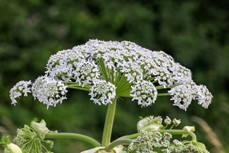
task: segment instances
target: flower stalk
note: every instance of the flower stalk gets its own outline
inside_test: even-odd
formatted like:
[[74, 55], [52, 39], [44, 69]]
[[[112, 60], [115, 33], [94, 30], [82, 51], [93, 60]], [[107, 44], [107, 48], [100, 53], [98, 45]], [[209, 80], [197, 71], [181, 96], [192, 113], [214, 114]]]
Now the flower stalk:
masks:
[[96, 140], [88, 136], [82, 134], [72, 133], [60, 133], [50, 132], [46, 134], [45, 138], [48, 139], [75, 139], [83, 141], [88, 143], [94, 146], [95, 147], [101, 146], [100, 145], [100, 143]]
[[108, 152], [114, 148], [115, 147], [121, 145], [127, 145], [127, 146], [133, 141], [130, 139], [118, 139], [116, 140], [111, 143], [106, 147], [106, 151], [108, 151]]
[[106, 146], [110, 144], [112, 131], [113, 127], [114, 120], [116, 107], [117, 99], [118, 98], [115, 98], [112, 103], [113, 104], [109, 104], [108, 107], [105, 121], [104, 126], [103, 134], [102, 139], [102, 146]]
[[159, 130], [159, 132], [164, 133], [169, 133], [173, 135], [188, 135], [192, 137], [192, 141], [195, 142], [197, 142], [197, 140], [196, 136], [193, 132], [184, 130], [185, 129], [162, 129], [164, 130]]

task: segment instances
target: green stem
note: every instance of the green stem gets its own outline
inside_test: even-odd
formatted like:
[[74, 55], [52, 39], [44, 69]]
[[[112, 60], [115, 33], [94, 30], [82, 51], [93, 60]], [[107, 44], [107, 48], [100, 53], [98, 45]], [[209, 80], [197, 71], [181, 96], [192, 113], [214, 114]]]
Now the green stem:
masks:
[[158, 90], [165, 89], [170, 89], [176, 86], [174, 85], [167, 87], [160, 86], [156, 86], [157, 91]]
[[90, 144], [96, 147], [100, 146], [100, 143], [96, 140], [88, 136], [80, 134], [72, 133], [57, 133], [54, 132], [46, 134], [45, 138], [49, 138], [53, 139], [58, 138], [76, 139], [81, 140]]
[[197, 140], [196, 136], [193, 132], [189, 132], [185, 130], [181, 130], [169, 129], [165, 129], [163, 130], [159, 130], [159, 132], [165, 132], [176, 135], [181, 135], [186, 134], [191, 136], [192, 137], [192, 141], [196, 142]]
[[135, 139], [141, 134], [137, 133], [133, 133], [135, 134], [127, 135], [123, 136], [115, 140], [122, 139]]
[[105, 121], [103, 133], [102, 140], [102, 146], [106, 146], [110, 144], [112, 131], [114, 119], [116, 107], [117, 100], [117, 96], [113, 101], [112, 104], [109, 104], [108, 107]]
[[158, 93], [158, 96], [170, 96], [170, 94], [168, 93]]
[[67, 87], [71, 89], [76, 89], [80, 90], [89, 91], [90, 90], [90, 86], [88, 85], [81, 86], [79, 83], [73, 82], [66, 82]]
[[102, 58], [99, 59], [99, 64], [101, 72], [105, 80], [108, 81], [109, 79], [109, 77], [107, 73], [108, 68], [107, 70], [106, 67], [104, 63]]
[[156, 86], [157, 91], [158, 90], [165, 89], [163, 86]]
[[76, 86], [68, 86], [69, 89], [76, 89], [80, 90], [89, 91], [89, 88], [87, 88]]
[[116, 140], [111, 143], [106, 147], [106, 151], [109, 151], [107, 152], [112, 151], [110, 150], [117, 146], [120, 145], [128, 145], [133, 141], [130, 139], [118, 139]]
[[127, 135], [123, 136], [117, 139], [112, 142], [106, 147], [106, 151], [110, 151], [112, 149], [116, 146], [121, 145], [129, 145], [132, 141], [134, 139], [138, 137], [139, 135], [139, 133], [133, 133], [135, 134]]

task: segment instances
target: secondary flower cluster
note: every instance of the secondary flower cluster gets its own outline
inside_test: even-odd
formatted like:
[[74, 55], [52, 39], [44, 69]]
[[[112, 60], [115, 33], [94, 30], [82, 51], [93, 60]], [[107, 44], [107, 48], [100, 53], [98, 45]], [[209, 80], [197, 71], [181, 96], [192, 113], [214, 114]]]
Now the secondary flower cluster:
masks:
[[32, 121], [30, 126], [26, 125], [23, 126], [25, 127], [18, 129], [17, 130], [17, 134], [15, 138], [13, 139], [13, 143], [11, 142], [10, 137], [6, 135], [1, 138], [0, 143], [5, 148], [4, 153], [54, 153], [50, 150], [53, 148], [53, 141], [45, 139], [46, 134], [51, 133], [53, 134], [58, 132], [50, 131], [46, 126], [46, 124], [44, 120], [41, 120], [41, 122], [36, 122], [35, 120], [33, 121]]
[[[194, 127], [190, 126], [186, 126], [182, 129], [175, 129], [172, 127], [177, 127], [180, 123], [182, 121], [175, 119], [171, 120], [168, 116], [163, 120], [160, 116], [158, 117], [150, 116], [140, 120], [137, 125], [138, 131], [139, 131], [139, 135], [136, 139], [132, 140], [132, 141], [128, 147], [128, 153], [155, 153], [159, 152], [168, 153], [202, 153], [209, 153], [206, 148], [205, 145], [199, 142], [195, 139], [195, 137], [194, 136], [192, 140], [190, 140], [184, 138], [188, 136], [194, 135]], [[176, 139], [172, 138], [175, 134], [179, 136], [180, 134], [184, 140], [180, 141]]]
[[128, 148], [128, 152], [131, 153], [156, 153], [160, 152], [165, 153], [209, 153], [206, 149], [205, 145], [203, 143], [190, 141], [184, 140], [186, 141], [180, 141], [176, 139], [172, 139], [172, 135], [170, 133], [164, 132], [163, 133], [156, 131], [142, 131], [138, 137], [134, 140], [132, 142], [129, 146]]
[[192, 100], [197, 100], [199, 104], [205, 108], [211, 103], [212, 95], [205, 86], [195, 84], [192, 79], [191, 71], [178, 63], [169, 55], [162, 51], [152, 51], [130, 42], [126, 41], [119, 42], [113, 41], [109, 41], [89, 40], [86, 44], [73, 47], [72, 49], [62, 50], [51, 56], [46, 67], [45, 75], [40, 77], [33, 83], [30, 81], [21, 81], [12, 88], [10, 92], [10, 96], [13, 104], [17, 103], [16, 99], [21, 96], [27, 96], [27, 93], [31, 93], [37, 99], [48, 106], [55, 106], [66, 98], [67, 88], [87, 90], [93, 102], [100, 105], [103, 104], [110, 104], [115, 98], [122, 97], [129, 97], [138, 102], [138, 104], [144, 107], [148, 106], [155, 102], [158, 96], [162, 95], [164, 91], [168, 91], [171, 96], [175, 106], [177, 106], [182, 109], [186, 110]]
[[10, 103], [15, 105], [17, 103], [16, 98], [18, 98], [23, 95], [24, 96], [28, 96], [28, 93], [31, 93], [31, 88], [30, 90], [31, 86], [30, 88], [31, 84], [31, 81], [19, 81], [10, 91], [10, 97], [12, 101], [12, 103]]
[[41, 152], [48, 153], [53, 153], [50, 150], [52, 149], [54, 142], [50, 140], [45, 140], [39, 136], [35, 130], [29, 126], [26, 125], [22, 128], [17, 130], [17, 135], [14, 139], [13, 141], [21, 148], [23, 153], [43, 153]]

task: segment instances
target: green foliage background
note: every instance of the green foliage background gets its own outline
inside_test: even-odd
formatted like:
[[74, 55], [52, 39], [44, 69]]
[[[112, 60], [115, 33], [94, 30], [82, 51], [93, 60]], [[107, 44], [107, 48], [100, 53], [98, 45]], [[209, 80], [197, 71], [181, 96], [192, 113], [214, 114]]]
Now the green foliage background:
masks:
[[[10, 105], [9, 92], [10, 88], [19, 80], [35, 80], [39, 75], [43, 75], [48, 57], [59, 50], [71, 48], [75, 45], [83, 44], [90, 39], [113, 40], [127, 40], [132, 41], [146, 48], [153, 50], [162, 50], [173, 56], [175, 60], [192, 70], [194, 79], [197, 83], [206, 85], [212, 93], [214, 97], [213, 102], [209, 109], [205, 110], [194, 103], [189, 108], [186, 112], [172, 106], [168, 98], [159, 98], [155, 104], [147, 108], [141, 108], [135, 103], [127, 99], [124, 99], [118, 103], [117, 112], [115, 122], [113, 138], [126, 134], [132, 133], [136, 131], [136, 123], [140, 116], [153, 115], [159, 115], [180, 118], [183, 120], [183, 124], [196, 125], [196, 131], [200, 141], [204, 142], [213, 153], [214, 149], [204, 131], [190, 118], [193, 116], [198, 116], [204, 119], [216, 133], [221, 141], [225, 150], [229, 152], [229, 122], [228, 118], [229, 112], [229, 35], [229, 10], [228, 12], [229, 1], [223, 0], [214, 1], [210, 0], [176, 0], [172, 1], [168, 0], [153, 1], [141, 0], [129, 0], [125, 1], [117, 0], [110, 1], [102, 0], [60, 0], [56, 1], [52, 0], [0, 0], [0, 6], [1, 13], [0, 18], [0, 129], [1, 135], [4, 133], [15, 134], [16, 128], [29, 123], [35, 117], [46, 120], [49, 128], [60, 131], [77, 132], [92, 136], [100, 140], [106, 111], [106, 107], [96, 105], [89, 101], [87, 93], [79, 91], [70, 91], [68, 100], [54, 108], [50, 108], [47, 110], [45, 106], [36, 101], [34, 101], [32, 97], [22, 98], [16, 107]], [[54, 150], [57, 153], [79, 152], [84, 149], [90, 147], [77, 141], [69, 141], [57, 140]]]

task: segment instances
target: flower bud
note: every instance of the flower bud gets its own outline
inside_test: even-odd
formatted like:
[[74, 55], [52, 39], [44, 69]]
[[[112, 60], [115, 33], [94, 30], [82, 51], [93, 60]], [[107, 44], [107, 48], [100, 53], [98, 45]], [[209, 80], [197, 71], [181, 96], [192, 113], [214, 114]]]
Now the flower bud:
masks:
[[167, 115], [165, 119], [164, 118], [164, 122], [166, 125], [170, 125], [172, 121], [171, 120]]
[[11, 143], [7, 145], [4, 151], [4, 153], [22, 153], [22, 150], [15, 144]]
[[[194, 132], [195, 131], [195, 127], [193, 126], [186, 126], [182, 129], [185, 131], [189, 133]], [[183, 134], [182, 137], [187, 137], [189, 135], [187, 134]]]
[[181, 120], [179, 119], [174, 118], [173, 121], [174, 126], [178, 126], [181, 122]]
[[44, 139], [46, 134], [50, 131], [46, 126], [46, 122], [43, 120], [42, 119], [40, 123], [33, 121], [31, 123], [31, 127], [36, 131], [40, 138]]
[[195, 127], [193, 126], [186, 126], [182, 129], [188, 132], [194, 132], [195, 131]]
[[139, 132], [142, 131], [159, 131], [157, 130], [161, 129], [162, 125], [162, 119], [159, 115], [159, 117], [150, 116], [145, 118], [144, 118], [140, 120], [137, 124], [137, 128]]

